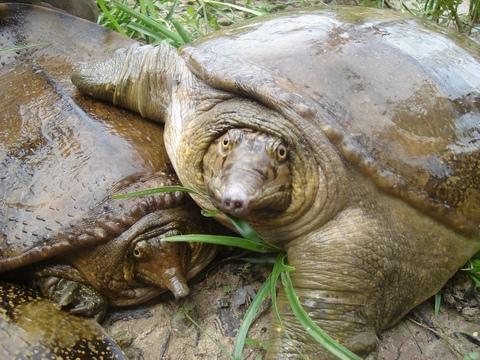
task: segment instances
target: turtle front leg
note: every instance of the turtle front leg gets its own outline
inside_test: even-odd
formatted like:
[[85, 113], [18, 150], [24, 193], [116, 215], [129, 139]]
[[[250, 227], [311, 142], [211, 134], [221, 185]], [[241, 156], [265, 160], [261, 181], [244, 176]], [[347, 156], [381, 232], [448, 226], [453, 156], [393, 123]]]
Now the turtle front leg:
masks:
[[164, 122], [171, 102], [172, 91], [182, 83], [191, 84], [191, 80], [184, 77], [192, 78], [192, 74], [188, 70], [183, 60], [171, 46], [163, 43], [155, 47], [148, 45], [142, 46], [135, 44], [127, 49], [118, 49], [113, 56], [97, 62], [81, 64], [76, 66], [71, 76], [72, 83], [83, 93], [128, 109], [138, 113], [144, 117], [157, 121]]
[[[291, 274], [293, 285], [305, 310], [315, 322], [333, 338], [360, 356], [365, 356], [376, 348], [378, 332], [393, 325], [411, 309], [437, 292], [441, 287], [470, 256], [476, 243], [440, 225], [431, 219], [420, 216], [412, 209], [402, 215], [413, 215], [403, 218], [400, 213], [383, 208], [381, 212], [374, 212], [364, 209], [345, 209], [319, 230], [291, 242], [287, 247], [288, 261], [295, 269]], [[286, 295], [281, 291], [279, 295], [279, 308], [282, 324], [274, 321], [271, 347], [266, 359], [326, 359], [335, 358], [312, 339], [296, 320], [287, 303]], [[407, 223], [406, 218], [412, 220]]]
[[46, 297], [57, 303], [61, 308], [65, 308], [71, 313], [87, 317], [94, 317], [97, 321], [101, 321], [106, 313], [108, 302], [106, 298], [97, 290], [91, 286], [84, 283], [80, 273], [74, 268], [67, 265], [50, 265], [40, 270], [35, 273], [33, 283], [41, 292]]

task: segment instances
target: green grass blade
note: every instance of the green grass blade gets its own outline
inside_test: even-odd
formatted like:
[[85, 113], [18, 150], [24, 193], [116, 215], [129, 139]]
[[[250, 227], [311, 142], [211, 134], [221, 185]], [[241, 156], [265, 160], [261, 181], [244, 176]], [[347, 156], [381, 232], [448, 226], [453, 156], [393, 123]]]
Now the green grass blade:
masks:
[[416, 16], [416, 14], [408, 7], [404, 1], [401, 2], [401, 7], [411, 14], [412, 16]]
[[[284, 328], [282, 319], [281, 318], [278, 308], [277, 297], [277, 289], [276, 285], [278, 280], [281, 275], [281, 271], [279, 266], [278, 265], [277, 261], [276, 261], [273, 268], [271, 276], [272, 277], [272, 281], [270, 283], [270, 292], [272, 301], [272, 305], [273, 313], [279, 324], [281, 330], [283, 331]], [[283, 262], [283, 258], [281, 261]]]
[[103, 13], [109, 20], [113, 26], [116, 31], [124, 35], [126, 35], [125, 31], [122, 29], [116, 19], [107, 7], [104, 0], [97, 0], [97, 3]]
[[228, 7], [251, 14], [257, 16], [261, 16], [266, 14], [266, 12], [250, 9], [245, 7], [230, 3], [223, 2], [212, 0], [204, 0], [204, 3], [211, 5], [223, 6]]
[[269, 253], [277, 251], [269, 247], [265, 244], [253, 241], [239, 237], [218, 235], [196, 234], [189, 234], [187, 235], [178, 235], [166, 237], [162, 239], [162, 241], [171, 242], [196, 242], [212, 244], [219, 245], [236, 247], [256, 252], [263, 253]]
[[227, 358], [233, 359], [232, 355], [229, 352], [226, 346], [219, 341], [215, 338], [208, 332], [204, 329], [189, 315], [187, 311], [183, 311], [183, 314], [200, 332], [205, 334], [222, 352]]
[[245, 238], [254, 241], [266, 244], [266, 246], [276, 250], [277, 252], [282, 250], [280, 248], [263, 240], [260, 236], [247, 222], [242, 219], [235, 218], [231, 216], [225, 214], [229, 219], [231, 223], [235, 228], [240, 235]]
[[[246, 221], [224, 214], [230, 221], [236, 230], [243, 238], [251, 240], [260, 243], [264, 244], [268, 247], [275, 249], [276, 252], [281, 251], [281, 248], [278, 247], [263, 240], [260, 236]], [[203, 216], [208, 217], [214, 217], [222, 213], [220, 211], [216, 210], [211, 211], [203, 209], [201, 212]]]
[[472, 352], [465, 355], [463, 359], [464, 360], [479, 360], [480, 358], [480, 352]]
[[221, 212], [217, 210], [211, 210], [201, 209], [201, 215], [208, 218], [212, 218], [217, 216], [221, 214]]
[[434, 307], [434, 312], [435, 316], [438, 316], [440, 310], [441, 300], [441, 293], [439, 292], [435, 294], [435, 299], [434, 297], [435, 302]]
[[138, 2], [140, 6], [140, 13], [141, 13], [148, 16], [147, 9], [145, 3], [145, 1], [143, 0], [138, 0]]
[[45, 47], [51, 44], [47, 43], [33, 43], [35, 44], [30, 44], [20, 45], [4, 48], [0, 49], [0, 54], [14, 52], [26, 49], [40, 47]]
[[152, 27], [152, 29], [163, 35], [163, 36], [172, 40], [178, 45], [184, 44], [182, 38], [177, 34], [168, 29], [166, 26], [159, 22], [133, 9], [132, 9], [125, 5], [114, 1], [113, 4], [115, 4], [116, 8], [139, 20], [148, 26]]
[[295, 292], [288, 272], [282, 272], [281, 277], [282, 283], [285, 289], [289, 303], [294, 314], [297, 319], [308, 333], [321, 345], [334, 355], [343, 360], [361, 360], [361, 358], [334, 340], [319, 327], [308, 315], [302, 306]]
[[241, 219], [236, 218], [232, 216], [227, 216], [231, 223], [235, 228], [240, 235], [248, 239], [258, 241], [262, 241], [259, 235], [248, 223]]
[[238, 332], [236, 337], [233, 356], [235, 360], [241, 360], [244, 346], [248, 332], [261, 306], [268, 294], [271, 285], [270, 284], [272, 280], [271, 276], [269, 276], [262, 287], [258, 292], [245, 314]]
[[197, 11], [200, 11], [201, 10], [203, 18], [204, 30], [205, 34], [208, 34], [210, 29], [209, 24], [208, 16], [205, 2], [201, 0], [199, 0], [199, 1], [201, 5], [200, 9]]
[[148, 37], [150, 37], [157, 41], [166, 41], [165, 39], [159, 36], [149, 28], [139, 24], [135, 23], [130, 23], [126, 26], [129, 28]]
[[182, 192], [193, 193], [199, 195], [195, 190], [191, 189], [181, 186], [163, 186], [165, 187], [154, 188], [137, 191], [123, 194], [118, 194], [110, 196], [113, 199], [127, 199], [137, 197], [147, 196], [156, 194], [161, 193]]
[[474, 282], [476, 287], [480, 289], [480, 253], [478, 253], [473, 257], [472, 257], [468, 263], [468, 268], [464, 270], [466, 270], [469, 276]]
[[179, 22], [173, 19], [170, 20], [177, 32], [180, 36], [182, 39], [184, 43], [188, 43], [192, 41], [191, 35]]
[[172, 18], [174, 14], [178, 1], [179, 0], [174, 0], [174, 1], [166, 17], [165, 18], [166, 21], [170, 21]]
[[274, 314], [277, 319], [279, 323], [281, 328], [283, 329], [283, 324], [279, 313], [277, 301], [277, 290], [276, 286], [277, 282], [280, 277], [282, 272], [286, 270], [291, 270], [286, 268], [285, 263], [286, 255], [282, 253], [282, 254], [277, 255], [271, 274], [270, 291], [272, 302], [272, 306]]

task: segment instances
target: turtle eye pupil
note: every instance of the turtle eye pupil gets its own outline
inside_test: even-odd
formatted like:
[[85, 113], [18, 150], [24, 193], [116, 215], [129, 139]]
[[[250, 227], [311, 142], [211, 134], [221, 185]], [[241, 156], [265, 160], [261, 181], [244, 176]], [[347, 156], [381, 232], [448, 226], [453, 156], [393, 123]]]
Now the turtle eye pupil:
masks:
[[225, 147], [229, 145], [229, 139], [228, 138], [224, 138], [223, 140], [223, 144]]
[[278, 157], [281, 160], [285, 159], [287, 154], [287, 151], [285, 147], [284, 146], [280, 146], [277, 151]]
[[135, 257], [140, 257], [141, 253], [140, 250], [136, 249], [134, 249], [133, 253]]

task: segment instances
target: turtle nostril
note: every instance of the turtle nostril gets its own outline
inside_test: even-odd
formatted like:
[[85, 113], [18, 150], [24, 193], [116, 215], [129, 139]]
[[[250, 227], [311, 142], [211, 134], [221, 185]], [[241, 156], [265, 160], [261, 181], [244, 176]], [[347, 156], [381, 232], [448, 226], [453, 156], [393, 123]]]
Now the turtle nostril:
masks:
[[234, 216], [242, 216], [246, 215], [249, 211], [249, 205], [250, 201], [249, 196], [242, 188], [235, 187], [231, 187], [224, 193], [221, 199], [219, 206], [221, 210]]

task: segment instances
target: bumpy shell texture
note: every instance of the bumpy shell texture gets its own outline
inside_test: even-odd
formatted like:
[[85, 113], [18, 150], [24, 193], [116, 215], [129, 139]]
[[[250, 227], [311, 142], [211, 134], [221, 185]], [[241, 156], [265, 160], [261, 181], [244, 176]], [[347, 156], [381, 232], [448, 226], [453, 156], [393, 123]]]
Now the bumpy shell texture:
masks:
[[7, 48], [20, 44], [36, 45], [27, 49], [1, 55], [0, 82], [0, 271], [6, 270], [51, 257], [79, 247], [103, 243], [117, 236], [146, 214], [161, 209], [178, 205], [182, 200], [182, 195], [170, 194], [122, 201], [109, 199], [112, 194], [176, 183], [163, 146], [163, 129], [127, 112], [78, 96], [69, 80], [72, 64], [110, 55], [117, 48], [131, 45], [131, 41], [89, 22], [58, 12], [38, 7], [18, 4], [14, 5], [0, 5], [0, 48]]
[[123, 352], [93, 319], [86, 319], [69, 314], [58, 309], [55, 304], [43, 298], [33, 289], [18, 285], [0, 282], [0, 344], [0, 358], [5, 359], [56, 359], [60, 358], [66, 360], [84, 358], [97, 358], [122, 360], [127, 358]]
[[339, 8], [334, 11], [324, 10], [309, 11], [258, 20], [184, 48], [182, 54], [193, 71], [211, 86], [249, 96], [280, 112], [292, 122], [305, 124], [305, 129], [315, 126], [322, 130], [347, 161], [353, 163], [379, 187], [459, 231], [477, 233], [480, 221], [480, 48], [473, 43], [440, 29], [391, 12], [357, 8]]

